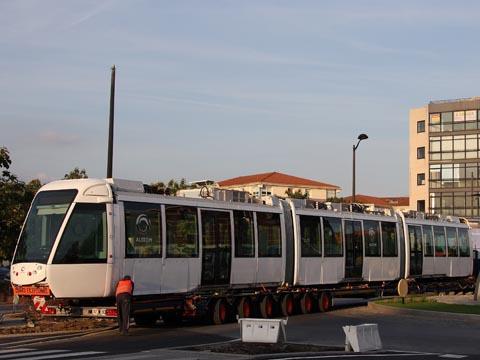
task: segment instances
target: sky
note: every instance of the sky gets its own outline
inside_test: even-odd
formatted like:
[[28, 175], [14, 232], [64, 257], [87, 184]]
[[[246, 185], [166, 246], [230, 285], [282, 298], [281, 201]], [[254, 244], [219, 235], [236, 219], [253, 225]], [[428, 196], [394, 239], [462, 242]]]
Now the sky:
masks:
[[110, 66], [116, 65], [115, 128], [113, 177], [151, 182], [185, 178], [189, 181], [205, 179], [219, 180], [263, 172], [277, 171], [341, 186], [341, 196], [351, 195], [352, 147], [361, 132], [369, 135], [357, 150], [356, 193], [378, 196], [408, 196], [408, 109], [424, 106], [431, 100], [464, 98], [480, 95], [478, 63], [480, 56], [480, 1], [278, 1], [181, 1], [72, 1], [0, 1], [0, 146], [8, 147], [13, 161], [11, 171], [25, 181], [36, 178], [46, 182], [60, 178], [75, 167], [85, 168], [90, 177], [106, 177]]

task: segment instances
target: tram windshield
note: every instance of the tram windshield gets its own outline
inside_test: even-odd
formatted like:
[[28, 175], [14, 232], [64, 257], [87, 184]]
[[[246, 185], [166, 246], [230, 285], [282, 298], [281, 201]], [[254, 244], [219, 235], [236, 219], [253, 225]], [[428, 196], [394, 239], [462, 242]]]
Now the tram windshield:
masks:
[[28, 262], [33, 262], [46, 263], [55, 240], [68, 210], [77, 193], [77, 190], [58, 190], [56, 191], [45, 191], [38, 193], [32, 205], [18, 243], [13, 263]]

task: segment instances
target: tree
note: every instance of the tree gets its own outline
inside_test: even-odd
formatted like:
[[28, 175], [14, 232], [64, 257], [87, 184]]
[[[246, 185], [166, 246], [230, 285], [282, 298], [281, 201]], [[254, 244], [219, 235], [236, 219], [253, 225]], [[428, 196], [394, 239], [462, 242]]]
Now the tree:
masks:
[[345, 198], [339, 197], [341, 198], [335, 197], [331, 197], [326, 200], [327, 202], [338, 203], [344, 203], [347, 202], [343, 199]]
[[18, 180], [17, 176], [11, 173], [9, 169], [12, 162], [10, 158], [10, 154], [7, 148], [1, 146], [0, 151], [0, 168], [1, 170], [0, 183], [0, 259], [12, 259], [14, 249], [24, 220], [28, 211], [30, 204], [41, 185], [40, 181], [37, 179], [31, 181], [27, 184]]
[[289, 188], [285, 191], [285, 195], [286, 193], [287, 197], [297, 199], [307, 199], [308, 197], [308, 193], [306, 190], [304, 194], [300, 189], [297, 189], [297, 191], [293, 192], [293, 190]]
[[195, 187], [187, 184], [187, 180], [185, 178], [181, 178], [180, 182], [176, 181], [175, 179], [171, 179], [165, 184], [166, 183], [160, 181], [156, 182], [150, 184], [150, 187], [154, 190], [159, 193], [163, 193], [171, 195], [176, 195], [179, 190], [193, 188]]
[[69, 172], [70, 173], [65, 174], [63, 179], [84, 179], [89, 178], [85, 169], [80, 170], [78, 167], [75, 167], [74, 169]]

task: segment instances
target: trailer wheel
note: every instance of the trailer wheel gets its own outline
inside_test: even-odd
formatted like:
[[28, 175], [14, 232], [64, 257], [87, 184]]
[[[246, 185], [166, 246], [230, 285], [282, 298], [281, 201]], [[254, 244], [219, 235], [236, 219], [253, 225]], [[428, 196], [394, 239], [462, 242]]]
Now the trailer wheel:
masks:
[[290, 294], [284, 294], [281, 301], [281, 307], [282, 315], [285, 316], [289, 316], [293, 314], [294, 306], [293, 296]]
[[302, 297], [300, 301], [300, 307], [302, 314], [308, 314], [312, 312], [313, 310], [313, 301], [311, 296], [309, 293], [305, 293]]
[[137, 326], [146, 327], [151, 327], [155, 325], [158, 318], [158, 315], [154, 313], [142, 313], [140, 314], [135, 314], [133, 315], [135, 322]]
[[272, 297], [269, 295], [265, 295], [262, 299], [260, 303], [260, 312], [262, 317], [265, 318], [270, 318], [273, 316], [274, 304]]
[[252, 314], [252, 304], [249, 298], [247, 297], [242, 297], [237, 307], [237, 312], [239, 316], [239, 318], [249, 318]]
[[212, 310], [213, 310], [212, 319], [214, 324], [217, 325], [223, 324], [227, 321], [228, 315], [228, 308], [226, 303], [224, 299], [217, 299], [214, 306]]
[[318, 303], [318, 307], [320, 312], [326, 312], [330, 310], [331, 308], [332, 303], [332, 299], [330, 294], [326, 292], [322, 292], [319, 298]]

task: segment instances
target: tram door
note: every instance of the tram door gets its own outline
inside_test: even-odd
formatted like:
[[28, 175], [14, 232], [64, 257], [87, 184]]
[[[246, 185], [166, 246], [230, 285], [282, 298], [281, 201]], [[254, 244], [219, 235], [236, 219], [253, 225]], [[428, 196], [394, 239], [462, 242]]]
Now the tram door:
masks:
[[423, 253], [422, 240], [422, 234], [420, 226], [415, 226], [409, 225], [408, 230], [410, 250], [410, 269], [409, 274], [413, 276], [422, 274]]
[[363, 262], [363, 251], [362, 230], [361, 221], [355, 221], [345, 220], [344, 224], [345, 230], [345, 279], [356, 278], [362, 278]]
[[230, 280], [231, 260], [231, 231], [230, 212], [220, 211], [213, 211], [201, 210], [202, 234], [202, 244], [203, 248], [202, 263], [202, 275], [201, 279], [202, 285], [216, 285], [229, 284]]

